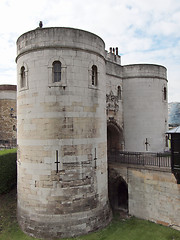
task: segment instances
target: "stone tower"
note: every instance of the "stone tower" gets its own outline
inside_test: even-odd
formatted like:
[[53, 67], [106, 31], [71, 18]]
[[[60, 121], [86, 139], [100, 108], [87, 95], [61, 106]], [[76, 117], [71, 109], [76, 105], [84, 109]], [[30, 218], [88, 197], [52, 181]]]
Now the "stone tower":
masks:
[[166, 145], [166, 132], [168, 128], [168, 107], [167, 84], [167, 72], [166, 68], [160, 65], [146, 64], [136, 64], [130, 65], [123, 66], [123, 98], [124, 120], [124, 129], [125, 147], [125, 151], [136, 152], [162, 152], [168, 148]]
[[4, 148], [5, 147], [7, 148], [16, 147], [16, 134], [17, 136], [16, 129], [17, 123], [16, 114], [16, 86], [14, 85], [0, 85], [0, 132], [0, 148]]
[[17, 101], [18, 129], [18, 220], [23, 231], [33, 236], [43, 238], [69, 237], [87, 233], [107, 225], [111, 219], [108, 201], [107, 178], [107, 146], [106, 117], [105, 46], [103, 40], [94, 34], [82, 30], [67, 28], [39, 28], [19, 36], [17, 43], [17, 70], [18, 78]]
[[[106, 63], [106, 80], [107, 88], [106, 86], [107, 96], [107, 124], [108, 130], [107, 132], [108, 152], [124, 150], [130, 152], [163, 152], [168, 150], [166, 134], [165, 134], [168, 128], [168, 115], [167, 76], [167, 71], [164, 66], [151, 64], [146, 64], [120, 65], [120, 63], [116, 61], [118, 55], [114, 55], [110, 60], [107, 56]], [[110, 57], [112, 54], [110, 51]]]

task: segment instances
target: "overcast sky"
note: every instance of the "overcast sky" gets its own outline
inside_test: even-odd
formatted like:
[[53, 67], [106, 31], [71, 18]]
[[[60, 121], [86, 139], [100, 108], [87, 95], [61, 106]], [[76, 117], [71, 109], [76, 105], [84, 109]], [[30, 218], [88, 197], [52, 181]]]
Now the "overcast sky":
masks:
[[87, 0], [0, 0], [0, 84], [16, 84], [16, 65], [15, 61], [16, 53], [16, 41], [19, 36], [25, 32], [37, 28], [40, 20], [43, 21], [43, 27], [71, 27], [86, 30], [94, 33], [100, 36], [105, 41], [107, 51], [111, 47], [118, 47], [122, 61], [122, 65], [137, 63], [146, 63], [159, 64], [164, 66], [168, 69], [169, 91], [169, 102], [176, 101], [180, 102], [180, 0]]

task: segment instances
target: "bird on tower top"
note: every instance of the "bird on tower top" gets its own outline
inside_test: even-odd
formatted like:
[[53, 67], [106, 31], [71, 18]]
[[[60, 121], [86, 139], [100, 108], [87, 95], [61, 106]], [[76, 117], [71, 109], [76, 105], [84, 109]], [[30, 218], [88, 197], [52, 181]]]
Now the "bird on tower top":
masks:
[[39, 27], [42, 28], [43, 26], [43, 24], [41, 20], [39, 23]]

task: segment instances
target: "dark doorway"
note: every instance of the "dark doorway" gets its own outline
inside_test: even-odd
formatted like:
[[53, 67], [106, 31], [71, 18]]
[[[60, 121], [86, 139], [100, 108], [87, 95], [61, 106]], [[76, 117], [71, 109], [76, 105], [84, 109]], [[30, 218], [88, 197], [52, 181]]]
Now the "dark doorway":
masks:
[[121, 176], [117, 176], [117, 173], [111, 170], [110, 172], [109, 170], [109, 199], [111, 206], [114, 211], [119, 210], [125, 210], [127, 213], [128, 211], [128, 186], [127, 184]]
[[107, 148], [108, 152], [117, 151], [122, 151], [123, 149], [123, 136], [122, 131], [118, 126], [113, 123], [109, 123], [107, 127]]
[[128, 194], [127, 183], [126, 185], [125, 181], [123, 181], [119, 183], [118, 188], [117, 199], [118, 197], [118, 206], [116, 207], [124, 209], [126, 209], [127, 211], [128, 207]]

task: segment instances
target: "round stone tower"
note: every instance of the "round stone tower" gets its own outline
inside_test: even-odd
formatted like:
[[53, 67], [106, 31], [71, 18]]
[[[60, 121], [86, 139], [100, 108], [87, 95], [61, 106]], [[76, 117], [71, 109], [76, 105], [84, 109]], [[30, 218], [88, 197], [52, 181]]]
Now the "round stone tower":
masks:
[[108, 201], [107, 178], [107, 154], [106, 117], [105, 48], [103, 40], [92, 33], [76, 29], [66, 28], [39, 28], [21, 35], [17, 41], [17, 69], [18, 79], [17, 102], [18, 130], [18, 220], [23, 231], [33, 236], [43, 238], [61, 238], [74, 236], [87, 233], [107, 225], [111, 219]]
[[0, 85], [0, 123], [1, 127], [0, 132], [0, 148], [4, 148], [5, 147], [7, 148], [16, 147], [16, 134], [17, 136], [16, 129], [17, 125], [16, 112], [16, 85]]
[[125, 148], [126, 151], [144, 152], [148, 151], [153, 152], [158, 152], [163, 151], [167, 149], [166, 142], [166, 138], [165, 134], [167, 130], [168, 124], [168, 111], [167, 88], [167, 77], [166, 68], [162, 66], [150, 64], [136, 64], [134, 65], [129, 65], [123, 66], [123, 93], [124, 115], [124, 126]]

